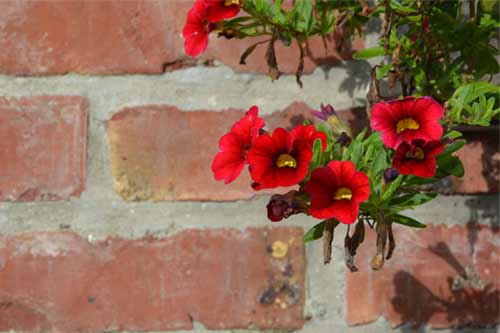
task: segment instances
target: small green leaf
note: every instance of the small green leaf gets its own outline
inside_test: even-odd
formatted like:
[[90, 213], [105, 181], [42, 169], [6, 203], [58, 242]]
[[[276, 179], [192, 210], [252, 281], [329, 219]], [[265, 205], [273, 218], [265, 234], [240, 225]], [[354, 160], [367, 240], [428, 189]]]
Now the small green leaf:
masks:
[[462, 133], [458, 131], [454, 130], [453, 130], [449, 132], [444, 135], [443, 134], [443, 138], [447, 138], [454, 139], [458, 138], [462, 136]]
[[465, 145], [466, 141], [464, 140], [456, 140], [450, 144], [446, 145], [445, 149], [443, 151], [440, 155], [448, 155], [453, 153], [457, 151]]
[[391, 64], [389, 64], [382, 67], [377, 67], [376, 70], [376, 78], [379, 80], [386, 76], [389, 71], [392, 70], [393, 65]]
[[436, 158], [438, 166], [438, 173], [446, 175], [453, 175], [457, 177], [464, 177], [464, 168], [462, 163], [458, 157], [454, 156], [447, 154], [449, 155], [440, 155]]
[[427, 225], [423, 224], [416, 220], [412, 218], [403, 215], [397, 214], [393, 214], [395, 215], [390, 215], [390, 218], [392, 218], [392, 221], [396, 223], [416, 228], [425, 228], [426, 226]]
[[[322, 237], [323, 233], [326, 223], [326, 221], [322, 221], [313, 227], [304, 235], [303, 239], [304, 243], [310, 242], [320, 238]], [[334, 229], [339, 223], [339, 221], [335, 220], [334, 221]]]
[[428, 202], [434, 199], [437, 195], [437, 193], [415, 193], [413, 194], [409, 194], [394, 198], [390, 202], [390, 208], [392, 212], [397, 212], [405, 210], [410, 209]]
[[381, 174], [383, 170], [390, 166], [389, 165], [387, 161], [387, 155], [386, 151], [383, 149], [378, 152], [371, 165], [369, 170], [369, 174], [370, 178], [375, 176]]
[[402, 175], [399, 175], [387, 188], [382, 195], [382, 201], [387, 201], [391, 199], [396, 191], [402, 183], [403, 177]]
[[384, 55], [386, 53], [385, 52], [384, 48], [380, 46], [376, 46], [376, 47], [367, 48], [354, 53], [353, 58], [358, 60], [367, 59], [375, 57]]

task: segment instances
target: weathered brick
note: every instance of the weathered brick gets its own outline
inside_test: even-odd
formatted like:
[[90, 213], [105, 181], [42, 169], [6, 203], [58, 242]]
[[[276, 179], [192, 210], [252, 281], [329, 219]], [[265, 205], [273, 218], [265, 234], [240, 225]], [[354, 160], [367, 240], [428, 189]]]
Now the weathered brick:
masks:
[[[218, 149], [217, 143], [220, 137], [229, 130], [232, 124], [244, 114], [244, 110], [227, 110], [219, 112], [207, 111], [197, 111], [183, 112], [172, 106], [142, 106], [144, 107], [127, 108], [112, 117], [109, 123], [109, 134], [111, 150], [111, 164], [115, 190], [126, 200], [230, 200], [247, 199], [260, 192], [253, 191], [250, 186], [251, 180], [246, 168], [236, 181], [228, 185], [215, 181], [211, 169], [211, 163]], [[312, 120], [309, 107], [302, 103], [294, 103], [282, 112], [277, 112], [265, 119], [270, 129], [280, 126], [291, 128], [307, 119]], [[340, 112], [354, 122], [356, 115], [364, 113], [355, 110], [351, 112]]]
[[41, 97], [19, 98], [0, 97], [0, 200], [16, 201], [53, 200], [67, 199], [71, 196], [79, 196], [85, 186], [87, 122], [87, 113], [88, 103], [84, 98], [76, 96], [39, 96]]
[[457, 178], [453, 177], [451, 183], [455, 192], [467, 194], [499, 193], [500, 171], [499, 132], [498, 128], [494, 128], [488, 131], [473, 133], [466, 133], [465, 136], [468, 141], [467, 145], [455, 154], [463, 161], [465, 174], [463, 178]]
[[[369, 262], [375, 251], [375, 232], [370, 230], [356, 257], [357, 265], [360, 271], [355, 273], [346, 272], [346, 286], [347, 320], [352, 325], [365, 324], [376, 320], [379, 316], [383, 316], [395, 326], [405, 323], [417, 325], [428, 324], [435, 328], [442, 328], [458, 326], [484, 327], [497, 325], [499, 321], [500, 282], [498, 278], [500, 273], [499, 260], [500, 250], [496, 241], [496, 231], [488, 227], [475, 224], [447, 227], [442, 225], [428, 226], [424, 231], [398, 226], [394, 228], [397, 245], [394, 257], [387, 261], [382, 271], [372, 271], [369, 267]], [[470, 273], [465, 281], [459, 277], [466, 271]]]
[[[194, 1], [174, 0], [87, 1], [83, 0], [65, 1], [18, 1], [9, 0], [0, 2], [0, 24], [2, 32], [0, 36], [0, 72], [9, 74], [30, 75], [51, 75], [71, 72], [84, 73], [111, 73], [115, 74], [132, 73], [160, 73], [167, 70], [195, 64], [196, 62], [184, 55], [181, 33], [188, 10]], [[267, 72], [264, 58], [265, 46], [260, 46], [249, 59], [246, 66], [239, 65], [239, 59], [244, 50], [259, 39], [231, 40], [220, 39], [213, 33], [208, 51], [201, 57], [202, 61], [210, 62], [217, 59], [237, 70], [256, 72]], [[336, 46], [333, 40], [328, 41], [328, 52], [324, 50], [322, 39], [314, 38], [308, 45], [304, 71], [308, 73], [318, 66], [336, 65], [340, 60], [350, 58], [352, 49], [359, 49], [363, 47], [363, 41], [359, 38], [351, 45], [345, 42], [340, 53], [336, 51]], [[291, 49], [278, 45], [277, 57], [282, 71], [288, 73], [294, 73], [298, 64], [298, 50], [295, 44]]]
[[193, 320], [210, 329], [259, 328], [296, 329], [303, 327], [304, 281], [305, 260], [301, 228], [252, 228], [239, 231], [234, 229], [186, 230], [168, 238], [158, 239], [151, 237], [133, 240], [112, 238], [92, 244], [77, 234], [66, 232], [48, 232], [19, 234], [0, 238], [0, 331], [19, 330], [69, 332], [193, 330]]

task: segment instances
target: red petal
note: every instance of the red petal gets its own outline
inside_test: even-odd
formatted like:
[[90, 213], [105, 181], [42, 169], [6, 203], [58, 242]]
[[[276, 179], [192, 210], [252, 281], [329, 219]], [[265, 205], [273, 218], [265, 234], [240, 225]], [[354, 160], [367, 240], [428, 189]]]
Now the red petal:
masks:
[[438, 155], [444, 150], [445, 146], [441, 141], [430, 141], [424, 146], [425, 150], [425, 156], [428, 158], [432, 158]]
[[223, 20], [231, 18], [237, 15], [240, 11], [241, 5], [236, 5], [224, 6], [224, 0], [205, 0], [208, 6], [208, 18], [210, 22], [219, 22]]
[[431, 97], [426, 96], [417, 99], [415, 107], [415, 114], [418, 115], [419, 119], [426, 120], [440, 120], [444, 113], [444, 108], [437, 102]]
[[214, 178], [217, 180], [223, 180], [226, 184], [231, 182], [235, 180], [240, 174], [245, 164], [244, 160], [240, 154], [231, 152], [219, 152], [215, 157], [212, 164], [212, 170], [214, 174]]
[[351, 224], [355, 222], [357, 218], [359, 211], [359, 205], [357, 202], [348, 200], [339, 200], [334, 202], [333, 206], [333, 215], [332, 217], [337, 219], [342, 223], [347, 224]]
[[256, 106], [252, 106], [246, 113], [244, 117], [243, 117], [232, 126], [231, 131], [239, 135], [244, 138], [249, 145], [259, 134], [259, 130], [264, 127], [265, 123], [262, 118], [258, 118], [258, 109]]
[[342, 179], [341, 183], [342, 185], [346, 185], [350, 184], [351, 181], [356, 172], [355, 167], [352, 161], [346, 160], [348, 161], [341, 162], [341, 179]]
[[388, 147], [392, 148], [396, 146], [397, 134], [395, 128], [395, 124], [398, 118], [389, 104], [385, 102], [379, 102], [372, 107], [370, 125], [373, 130], [381, 132], [381, 138], [384, 144]]
[[239, 136], [233, 133], [227, 133], [220, 138], [219, 143], [219, 147], [221, 151], [238, 153], [241, 155], [243, 155], [244, 146], [243, 148], [244, 143]]
[[369, 179], [365, 173], [361, 172], [356, 172], [355, 176], [352, 179], [349, 185], [349, 187], [353, 193], [353, 201], [360, 202], [366, 201], [370, 195], [370, 188]]

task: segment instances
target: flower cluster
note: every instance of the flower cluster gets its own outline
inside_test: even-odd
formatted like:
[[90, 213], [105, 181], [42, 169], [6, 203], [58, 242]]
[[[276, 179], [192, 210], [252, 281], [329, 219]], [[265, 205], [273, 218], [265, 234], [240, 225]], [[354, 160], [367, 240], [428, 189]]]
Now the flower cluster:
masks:
[[[391, 223], [398, 223], [414, 227], [425, 227], [421, 223], [398, 213], [434, 199], [435, 193], [422, 193], [418, 186], [452, 174], [460, 176], [460, 160], [450, 155], [464, 144], [460, 141], [454, 141], [459, 135], [455, 132], [446, 133], [445, 141], [443, 128], [439, 123], [444, 113], [443, 107], [430, 97], [407, 97], [403, 99], [376, 103], [372, 109], [370, 123], [373, 133], [367, 136], [367, 128], [353, 138], [349, 128], [339, 117], [331, 105], [321, 105], [320, 110], [311, 112], [318, 124], [304, 123], [289, 130], [280, 127], [267, 132], [265, 122], [259, 115], [258, 106], [253, 106], [219, 139], [219, 151], [212, 162], [212, 170], [216, 180], [223, 180], [226, 184], [235, 181], [247, 164], [253, 190], [289, 187], [288, 193], [272, 195], [267, 208], [267, 216], [274, 223], [298, 214], [305, 214], [324, 221], [313, 227], [305, 236], [306, 242], [323, 236], [325, 244], [325, 263], [329, 262], [333, 230], [339, 223], [349, 225], [357, 222], [353, 236], [346, 234], [346, 264], [352, 270], [356, 270], [353, 260], [357, 248], [364, 238], [364, 223], [377, 228], [377, 254], [372, 262], [373, 269], [381, 268], [385, 258], [390, 258], [395, 246]], [[388, 241], [389, 249], [386, 257], [385, 246]]]
[[217, 30], [219, 22], [234, 17], [239, 13], [241, 6], [241, 0], [196, 0], [192, 8], [189, 10], [184, 28], [182, 34], [185, 40], [185, 53], [195, 58], [207, 49], [209, 39], [209, 35], [212, 31]]
[[370, 124], [373, 130], [380, 131], [383, 143], [388, 147], [396, 151], [393, 160], [393, 167], [404, 175], [413, 175], [424, 178], [430, 178], [435, 175], [436, 165], [436, 156], [444, 150], [444, 145], [441, 141], [443, 129], [439, 122], [444, 113], [444, 109], [432, 97], [423, 97], [416, 99], [410, 96], [404, 99], [387, 102], [379, 102], [373, 107]]
[[268, 206], [268, 217], [273, 221], [279, 221], [284, 218], [300, 212], [307, 212], [314, 217], [321, 218], [335, 218], [346, 224], [353, 224], [357, 218], [360, 203], [369, 198], [370, 190], [368, 178], [363, 172], [356, 171], [352, 162], [331, 161], [327, 166], [314, 169], [309, 181], [303, 182], [308, 175], [313, 157], [313, 149], [315, 141], [319, 140], [322, 154], [327, 150], [327, 137], [325, 133], [317, 130], [313, 125], [298, 125], [290, 131], [283, 128], [276, 128], [271, 134], [263, 130], [265, 124], [262, 118], [258, 117], [258, 108], [254, 105], [246, 113], [243, 118], [236, 122], [232, 127], [230, 132], [221, 137], [219, 144], [219, 151], [212, 164], [212, 170], [216, 180], [223, 180], [227, 183], [232, 182], [239, 175], [246, 164], [248, 163], [253, 189], [258, 190], [300, 185], [311, 198], [310, 208], [302, 201], [295, 198], [300, 192], [294, 191], [284, 196], [274, 196]]

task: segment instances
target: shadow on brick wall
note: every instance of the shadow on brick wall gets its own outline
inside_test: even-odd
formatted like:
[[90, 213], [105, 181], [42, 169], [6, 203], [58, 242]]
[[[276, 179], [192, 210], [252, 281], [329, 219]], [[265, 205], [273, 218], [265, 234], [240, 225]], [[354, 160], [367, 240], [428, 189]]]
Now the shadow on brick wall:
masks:
[[[395, 274], [393, 280], [396, 295], [392, 298], [392, 305], [394, 310], [401, 318], [402, 322], [407, 323], [401, 328], [401, 332], [426, 332], [425, 325], [432, 322], [432, 326], [436, 328], [450, 326], [456, 326], [449, 332], [464, 332], [463, 328], [477, 328], [496, 327], [499, 322], [498, 314], [500, 310], [500, 292], [493, 283], [487, 284], [483, 283], [480, 276], [470, 267], [464, 267], [451, 251], [449, 246], [443, 242], [438, 242], [437, 244], [428, 248], [433, 254], [443, 259], [446, 263], [456, 274], [455, 279], [451, 276], [446, 277], [446, 289], [433, 292], [424, 284], [408, 272], [401, 270]], [[433, 269], [431, 266], [425, 269]]]

